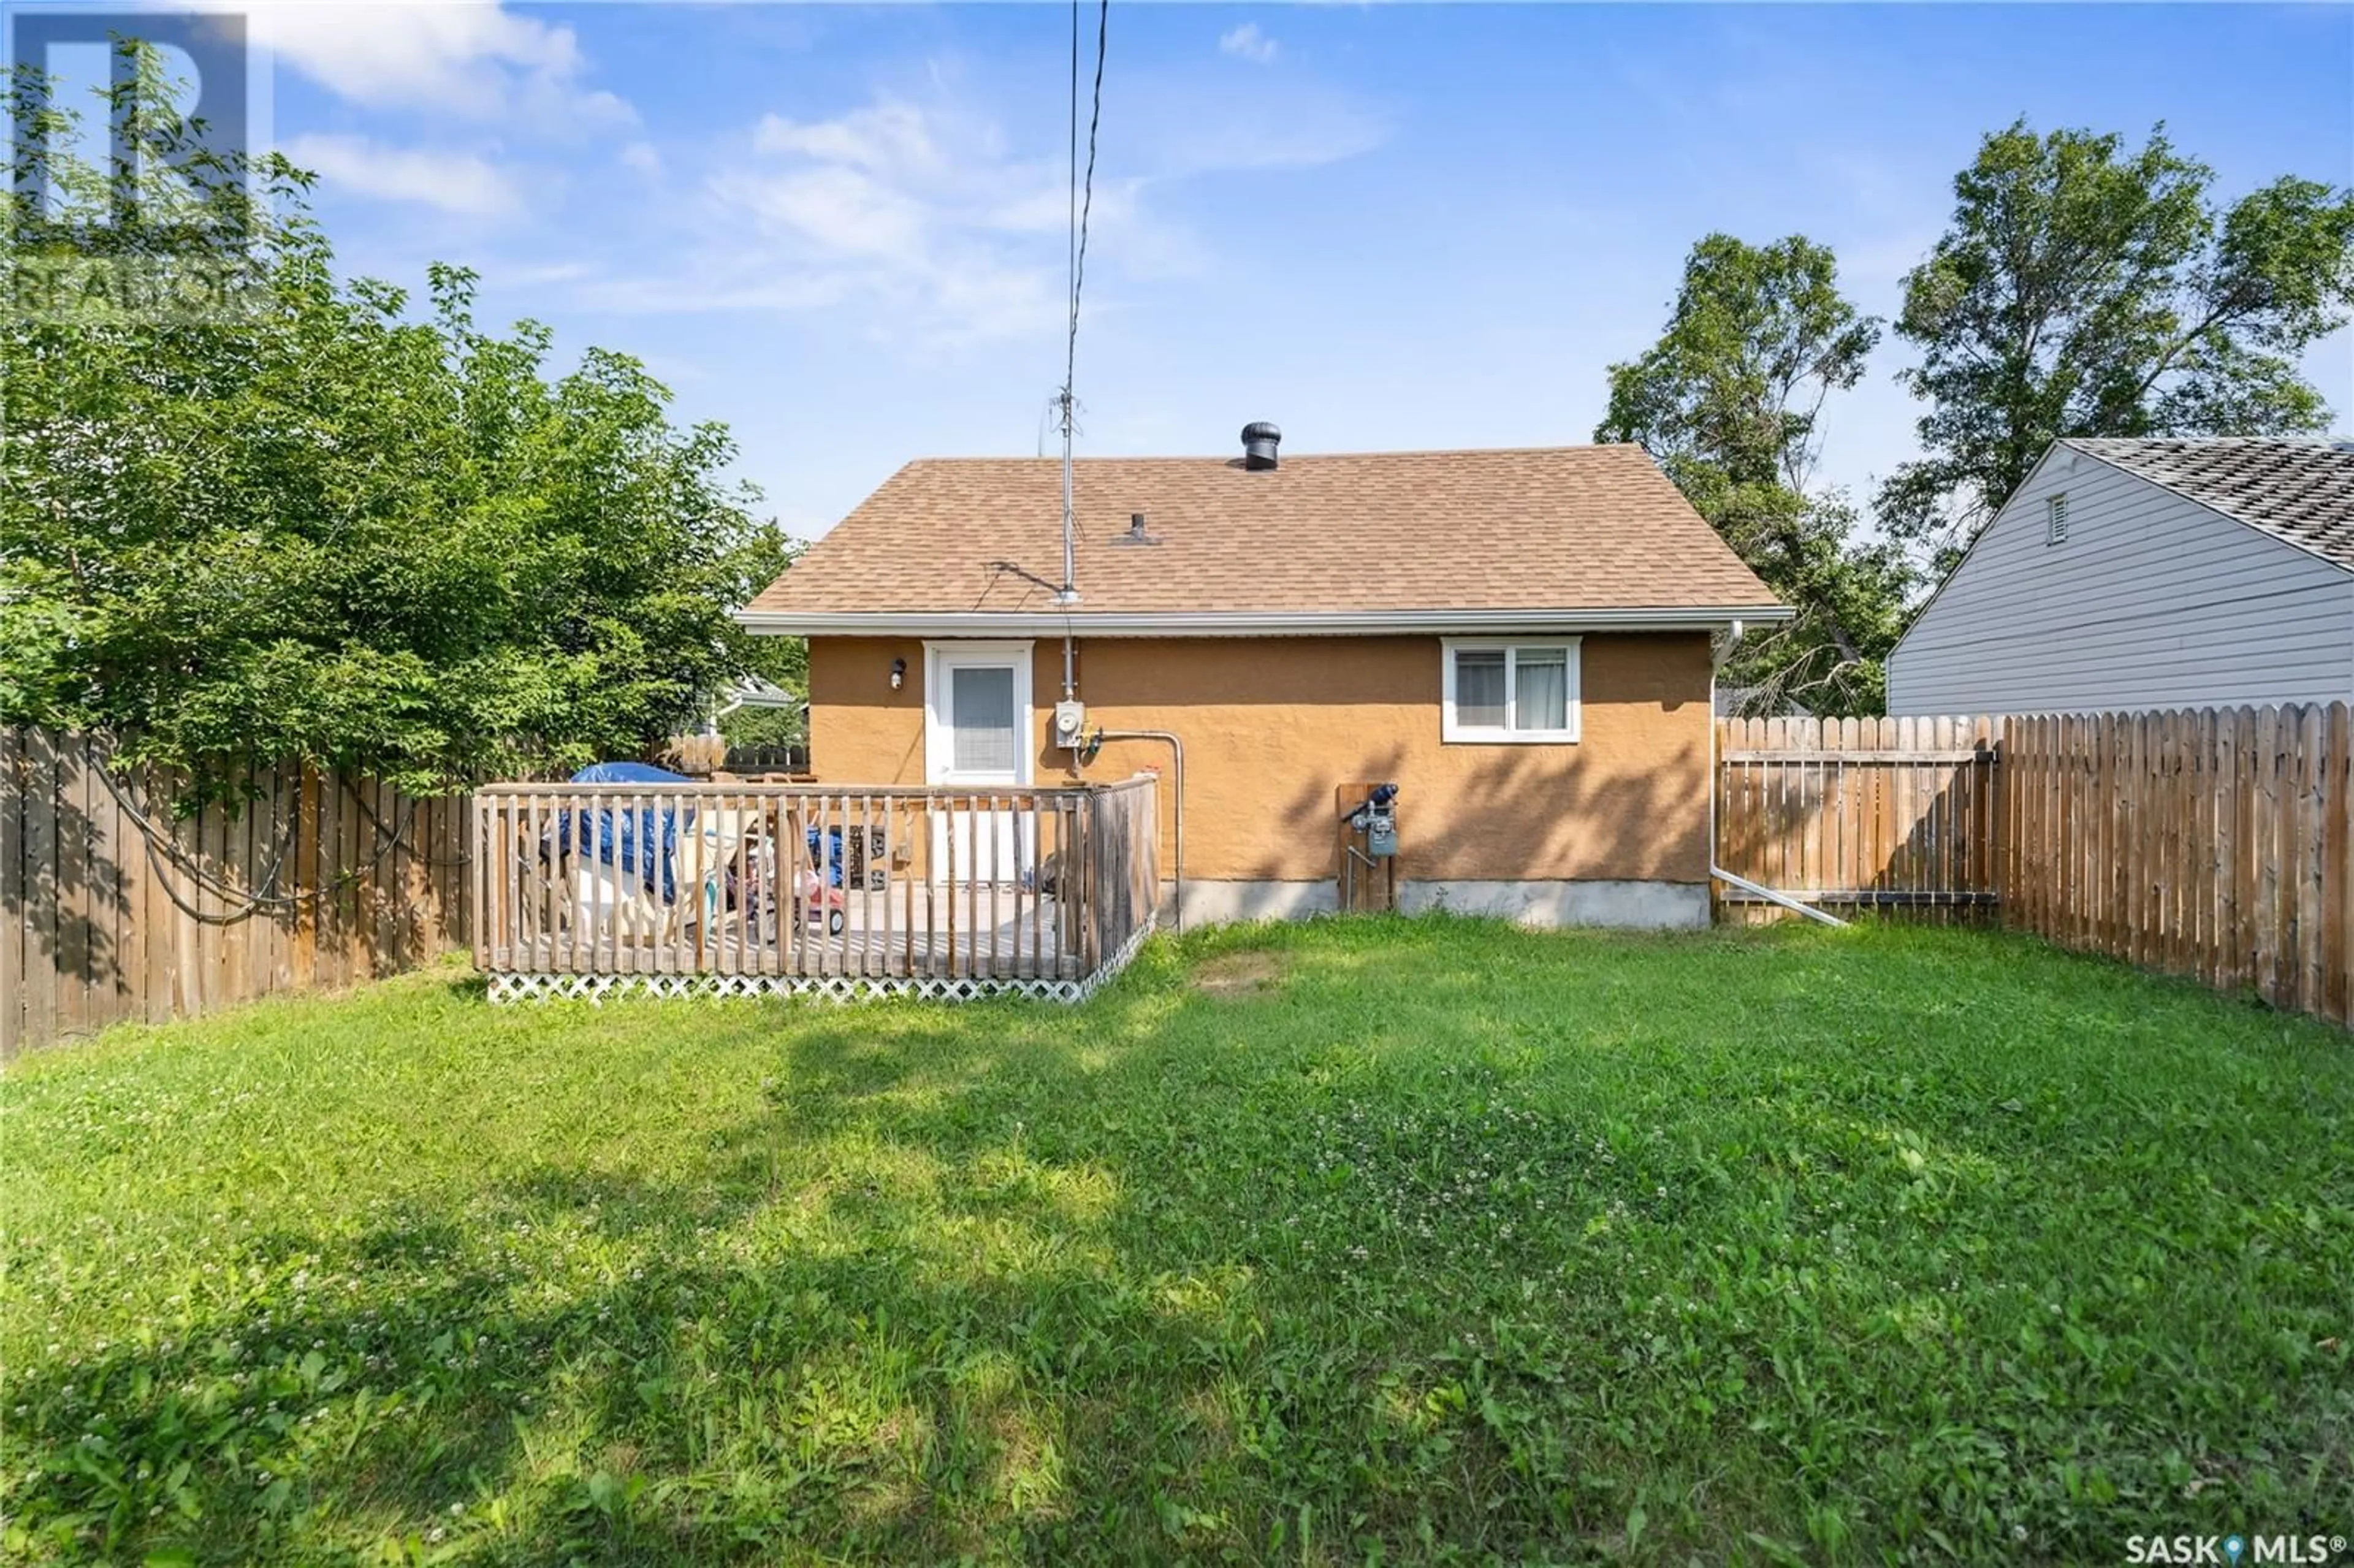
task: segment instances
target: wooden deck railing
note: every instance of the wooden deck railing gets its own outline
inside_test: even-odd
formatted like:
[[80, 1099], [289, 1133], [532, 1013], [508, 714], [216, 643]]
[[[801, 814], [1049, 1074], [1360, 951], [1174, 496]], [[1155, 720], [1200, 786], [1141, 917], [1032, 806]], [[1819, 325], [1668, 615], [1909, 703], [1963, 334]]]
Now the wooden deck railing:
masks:
[[839, 993], [911, 990], [941, 995], [1020, 989], [1068, 997], [1080, 994], [1124, 960], [1154, 917], [1160, 889], [1155, 781], [1142, 778], [1108, 786], [987, 790], [753, 784], [613, 785], [498, 784], [478, 789], [474, 807], [476, 964], [493, 977], [493, 994], [597, 994], [620, 981], [649, 980], [656, 991], [817, 990]]

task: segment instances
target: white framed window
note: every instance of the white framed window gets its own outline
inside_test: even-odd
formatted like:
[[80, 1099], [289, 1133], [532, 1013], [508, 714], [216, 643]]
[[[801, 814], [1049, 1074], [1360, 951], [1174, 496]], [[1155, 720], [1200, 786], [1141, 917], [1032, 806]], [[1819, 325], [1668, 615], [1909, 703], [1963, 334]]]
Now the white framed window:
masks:
[[2047, 546], [2060, 546], [2068, 541], [2068, 497], [2064, 492], [2049, 496], [2046, 501]]
[[1580, 638], [1446, 639], [1443, 641], [1443, 742], [1532, 744], [1573, 743], [1580, 738]]
[[1031, 694], [1032, 642], [938, 641], [926, 643], [926, 775], [931, 784], [1028, 785], [1033, 772], [1034, 733]]

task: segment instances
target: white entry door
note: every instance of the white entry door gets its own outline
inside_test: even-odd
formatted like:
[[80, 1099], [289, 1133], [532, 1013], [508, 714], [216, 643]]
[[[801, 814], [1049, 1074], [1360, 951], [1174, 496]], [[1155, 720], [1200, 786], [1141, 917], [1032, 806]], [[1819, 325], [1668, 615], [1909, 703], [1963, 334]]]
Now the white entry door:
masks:
[[[1031, 785], [1034, 731], [1030, 693], [1031, 643], [936, 643], [928, 645], [927, 721], [927, 778], [934, 785], [979, 792], [1023, 789]], [[1027, 812], [960, 808], [935, 813], [934, 864], [952, 881], [1017, 882], [1029, 874], [1035, 847], [1027, 842]]]

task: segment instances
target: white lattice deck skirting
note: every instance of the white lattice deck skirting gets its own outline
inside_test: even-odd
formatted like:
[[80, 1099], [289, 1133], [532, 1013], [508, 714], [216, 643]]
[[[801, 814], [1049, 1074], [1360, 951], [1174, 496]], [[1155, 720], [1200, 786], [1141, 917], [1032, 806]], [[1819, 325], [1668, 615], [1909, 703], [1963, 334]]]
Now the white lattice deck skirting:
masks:
[[802, 995], [845, 1002], [891, 996], [914, 996], [931, 1001], [961, 1001], [1002, 995], [1022, 995], [1070, 1004], [1083, 1002], [1128, 966], [1149, 932], [1140, 927], [1094, 973], [1079, 979], [960, 977], [815, 976], [698, 973], [633, 974], [492, 971], [488, 976], [488, 999], [494, 1003], [557, 1000], [585, 1000], [597, 1004], [610, 995], [646, 994], [658, 997]]

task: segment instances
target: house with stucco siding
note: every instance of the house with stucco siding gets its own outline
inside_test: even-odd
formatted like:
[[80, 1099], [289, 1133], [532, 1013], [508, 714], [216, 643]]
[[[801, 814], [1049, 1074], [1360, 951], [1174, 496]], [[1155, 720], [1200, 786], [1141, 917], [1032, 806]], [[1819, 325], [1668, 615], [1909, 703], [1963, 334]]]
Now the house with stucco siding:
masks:
[[[751, 630], [808, 638], [811, 767], [820, 785], [1018, 789], [1161, 771], [1162, 835], [1184, 834], [1182, 877], [1188, 920], [1299, 916], [1335, 907], [1337, 792], [1367, 780], [1399, 785], [1397, 900], [1407, 910], [1439, 906], [1543, 922], [1698, 927], [1707, 922], [1713, 671], [1744, 628], [1790, 615], [1637, 447], [1282, 455], [1268, 428], [1232, 457], [1080, 459], [1072, 465], [1072, 541], [1066, 575], [1062, 463], [1053, 459], [922, 460], [901, 468], [740, 613]], [[1166, 739], [1183, 747], [1182, 798]]]

